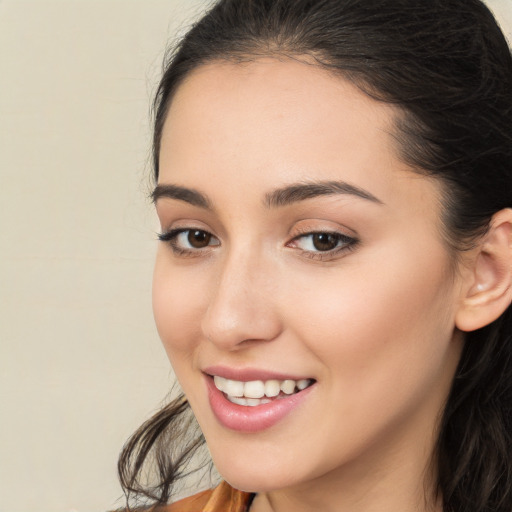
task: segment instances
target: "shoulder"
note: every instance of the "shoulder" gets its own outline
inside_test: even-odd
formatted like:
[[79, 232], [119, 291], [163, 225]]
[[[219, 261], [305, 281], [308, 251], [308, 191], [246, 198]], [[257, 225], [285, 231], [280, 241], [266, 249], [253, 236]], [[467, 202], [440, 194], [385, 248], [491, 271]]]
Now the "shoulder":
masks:
[[187, 498], [185, 498], [169, 505], [155, 508], [155, 512], [245, 512], [248, 503], [251, 497], [250, 493], [239, 491], [235, 489], [225, 482], [221, 482], [216, 488], [201, 492]]
[[207, 504], [210, 500], [214, 491], [213, 488], [196, 494], [180, 500], [169, 505], [156, 508], [154, 512], [202, 512]]

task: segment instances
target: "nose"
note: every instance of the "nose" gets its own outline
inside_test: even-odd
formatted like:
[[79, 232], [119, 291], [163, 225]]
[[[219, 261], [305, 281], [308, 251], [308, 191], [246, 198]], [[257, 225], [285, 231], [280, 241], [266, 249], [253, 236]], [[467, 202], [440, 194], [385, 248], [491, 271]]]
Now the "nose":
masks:
[[224, 350], [237, 350], [250, 341], [271, 341], [277, 337], [281, 331], [281, 321], [276, 302], [277, 282], [272, 262], [264, 262], [261, 258], [239, 253], [227, 257], [216, 277], [216, 281], [210, 292], [209, 302], [201, 323], [204, 336], [212, 343]]

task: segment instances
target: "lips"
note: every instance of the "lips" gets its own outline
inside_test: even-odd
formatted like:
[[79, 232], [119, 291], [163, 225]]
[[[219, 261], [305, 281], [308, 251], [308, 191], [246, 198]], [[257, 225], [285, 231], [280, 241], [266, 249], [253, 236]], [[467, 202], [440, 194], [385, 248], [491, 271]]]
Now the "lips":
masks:
[[205, 374], [209, 400], [213, 412], [217, 419], [223, 426], [233, 430], [248, 432], [255, 432], [269, 428], [299, 407], [310, 393], [316, 381], [309, 378], [293, 378], [289, 376], [254, 370], [236, 370], [218, 367], [205, 369]]

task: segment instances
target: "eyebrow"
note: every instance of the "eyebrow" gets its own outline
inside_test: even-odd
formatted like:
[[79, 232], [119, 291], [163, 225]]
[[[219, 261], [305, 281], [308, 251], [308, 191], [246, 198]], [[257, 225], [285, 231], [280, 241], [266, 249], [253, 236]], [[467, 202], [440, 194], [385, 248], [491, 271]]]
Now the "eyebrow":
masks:
[[[295, 203], [322, 196], [333, 195], [351, 195], [378, 204], [384, 204], [381, 200], [366, 190], [342, 181], [320, 181], [318, 182], [307, 182], [290, 184], [272, 191], [266, 194], [264, 200], [264, 205], [269, 208], [276, 208], [286, 206]], [[197, 190], [172, 184], [158, 184], [150, 195], [154, 204], [161, 198], [168, 198], [182, 201], [201, 208], [212, 211], [214, 209], [211, 201], [207, 196]]]
[[379, 204], [383, 204], [383, 202], [371, 193], [359, 187], [355, 186], [343, 181], [322, 181], [318, 182], [308, 182], [291, 184], [275, 190], [265, 195], [265, 204], [269, 207], [280, 207], [321, 196], [332, 195], [351, 195]]
[[171, 184], [158, 184], [155, 188], [151, 195], [153, 203], [155, 203], [161, 198], [168, 198], [182, 201], [207, 210], [214, 210], [211, 202], [207, 196], [194, 189]]

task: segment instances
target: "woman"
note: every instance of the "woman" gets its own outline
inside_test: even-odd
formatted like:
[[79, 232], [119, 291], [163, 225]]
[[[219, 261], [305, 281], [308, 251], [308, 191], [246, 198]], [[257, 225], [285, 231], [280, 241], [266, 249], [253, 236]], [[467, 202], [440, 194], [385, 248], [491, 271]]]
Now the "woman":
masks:
[[[512, 259], [512, 61], [508, 46], [488, 9], [478, 0], [222, 0], [188, 33], [168, 63], [157, 94], [154, 138], [155, 202], [162, 229], [154, 276], [154, 310], [157, 327], [184, 394], [143, 425], [126, 446], [120, 460], [120, 476], [126, 492], [144, 495], [164, 505], [203, 437], [190, 437], [189, 404], [224, 482], [217, 488], [173, 504], [166, 510], [279, 512], [296, 511], [512, 511], [512, 463], [510, 422]], [[156, 455], [159, 481], [152, 487], [141, 483], [145, 460]]]

